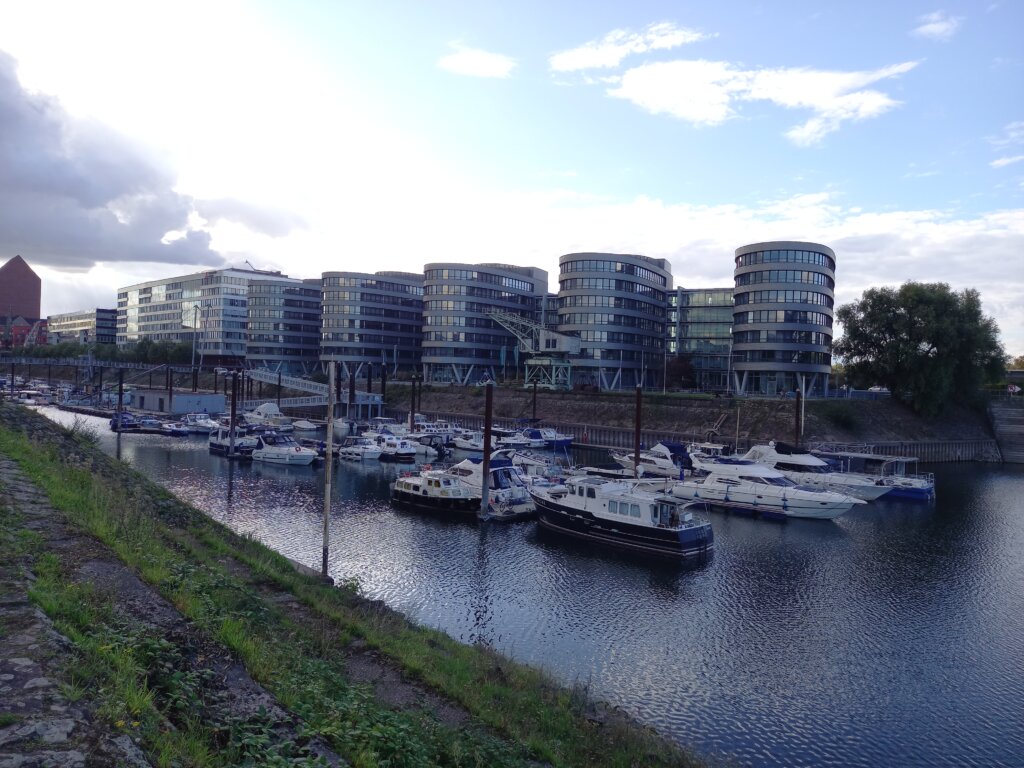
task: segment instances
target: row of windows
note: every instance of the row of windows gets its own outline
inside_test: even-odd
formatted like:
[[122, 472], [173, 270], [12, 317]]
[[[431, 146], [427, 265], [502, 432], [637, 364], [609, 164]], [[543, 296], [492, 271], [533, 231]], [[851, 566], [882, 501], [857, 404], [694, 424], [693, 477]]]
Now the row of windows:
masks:
[[319, 299], [321, 294], [321, 290], [317, 288], [292, 286], [286, 286], [274, 283], [270, 283], [259, 281], [254, 281], [249, 284], [248, 289], [249, 296], [256, 294], [263, 295], [294, 295]]
[[422, 285], [413, 285], [369, 278], [325, 277], [323, 281], [323, 286], [342, 287], [370, 288], [380, 291], [398, 294], [423, 295], [423, 289]]
[[313, 333], [318, 335], [320, 331], [320, 324], [296, 324], [276, 322], [256, 322], [250, 321], [248, 324], [248, 331], [286, 331], [298, 333]]
[[[434, 343], [464, 343], [511, 347], [515, 343], [512, 337], [468, 332], [446, 331], [431, 331], [424, 334], [424, 341]], [[456, 354], [461, 355], [462, 351], [458, 350]]]
[[249, 295], [248, 302], [248, 306], [282, 306], [314, 310], [319, 312], [321, 308], [321, 303], [318, 295], [315, 301], [295, 299], [281, 299], [266, 297]]
[[793, 282], [825, 286], [834, 290], [834, 279], [822, 273], [805, 270], [765, 270], [738, 275], [735, 280], [736, 285], [746, 285], [760, 283]]
[[788, 350], [750, 350], [735, 353], [735, 362], [743, 362], [758, 363], [762, 362], [793, 363], [824, 365], [831, 365], [831, 354], [827, 352], [797, 351]]
[[255, 318], [264, 318], [287, 319], [298, 320], [319, 325], [321, 321], [320, 313], [301, 312], [278, 309], [254, 309], [250, 308], [247, 314], [250, 322]]
[[469, 301], [445, 300], [425, 300], [424, 305], [424, 311], [455, 311], [485, 314], [495, 309], [494, 305]]
[[332, 315], [355, 315], [379, 317], [387, 317], [391, 319], [412, 321], [418, 323], [422, 323], [422, 312], [396, 309], [389, 307], [365, 305], [347, 305], [331, 306], [331, 313], [325, 313], [325, 317]]
[[319, 343], [319, 337], [294, 336], [282, 334], [264, 334], [259, 333], [248, 335], [247, 342], [256, 344], [263, 343], [272, 343], [292, 345], [316, 349]]
[[459, 280], [493, 284], [520, 291], [534, 293], [534, 283], [529, 281], [476, 270], [456, 269], [434, 269], [425, 271], [425, 281], [438, 281]]
[[340, 311], [330, 303], [343, 301], [357, 303], [366, 303], [392, 305], [414, 308], [422, 308], [422, 300], [404, 297], [373, 293], [364, 293], [356, 291], [323, 291], [323, 311], [332, 313]]
[[421, 333], [421, 327], [417, 325], [409, 325], [378, 320], [366, 320], [331, 318], [325, 318], [322, 328], [350, 328], [387, 331], [409, 335], [416, 335]]
[[[587, 277], [583, 278], [576, 278], [564, 279], [560, 281], [560, 290], [564, 291], [577, 290], [601, 290], [634, 293], [647, 296], [662, 302], [666, 301], [666, 294], [650, 286], [632, 281], [607, 278]], [[728, 298], [731, 302], [731, 292]]]
[[563, 263], [560, 268], [560, 273], [583, 272], [600, 272], [605, 271], [631, 275], [666, 287], [668, 283], [667, 277], [658, 272], [633, 264], [610, 260], [591, 260], [587, 259], [570, 261]]
[[833, 326], [833, 318], [829, 315], [819, 312], [795, 310], [761, 310], [757, 311], [738, 312], [734, 316], [734, 325], [774, 323], [789, 323], [810, 324], [829, 327]]
[[753, 330], [734, 333], [734, 342], [739, 343], [794, 343], [824, 346], [831, 344], [832, 339], [831, 335], [819, 332], [796, 330]]
[[778, 250], [755, 251], [736, 257], [735, 262], [737, 267], [741, 267], [764, 263], [786, 262], [793, 263], [806, 263], [826, 267], [835, 272], [835, 260], [828, 255], [814, 251], [784, 249]]
[[692, 322], [731, 323], [734, 311], [731, 296], [729, 306], [718, 307], [686, 308], [669, 311], [669, 317], [674, 320], [677, 316], [680, 323]]
[[445, 326], [455, 326], [474, 327], [496, 329], [500, 327], [499, 323], [488, 317], [481, 317], [458, 315], [424, 315], [424, 327]]
[[607, 331], [580, 331], [578, 335], [581, 341], [588, 343], [605, 343], [624, 344], [638, 346], [649, 346], [652, 337], [623, 332]]
[[733, 300], [733, 291], [729, 288], [719, 290], [684, 290], [670, 296], [670, 302], [671, 306], [692, 307], [699, 307], [703, 306], [712, 307], [718, 306], [723, 307], [731, 307]]
[[831, 296], [811, 291], [785, 290], [767, 290], [765, 291], [755, 291], [736, 294], [735, 301], [737, 306], [750, 303], [798, 303], [834, 307], [834, 300]]
[[664, 323], [645, 318], [613, 314], [589, 313], [567, 313], [559, 315], [560, 324], [569, 325], [610, 325], [637, 328], [652, 331], [659, 334], [664, 334]]
[[275, 357], [299, 357], [314, 360], [318, 359], [319, 349], [315, 345], [307, 348], [297, 347], [268, 347], [246, 346], [246, 358], [258, 358], [262, 356]]
[[[640, 518], [640, 505], [623, 502], [618, 502], [613, 500], [608, 502], [608, 512], [614, 514], [619, 514], [636, 518]], [[594, 491], [591, 487], [588, 491]]]
[[642, 312], [654, 317], [664, 318], [665, 312], [663, 305], [658, 305], [638, 300], [615, 296], [595, 295], [572, 295], [559, 298], [559, 307], [609, 307], [621, 309], [625, 309]]
[[500, 302], [532, 307], [536, 306], [537, 297], [497, 289], [493, 289], [472, 285], [468, 286], [464, 285], [436, 284], [426, 286], [424, 295], [458, 295], [492, 299]]

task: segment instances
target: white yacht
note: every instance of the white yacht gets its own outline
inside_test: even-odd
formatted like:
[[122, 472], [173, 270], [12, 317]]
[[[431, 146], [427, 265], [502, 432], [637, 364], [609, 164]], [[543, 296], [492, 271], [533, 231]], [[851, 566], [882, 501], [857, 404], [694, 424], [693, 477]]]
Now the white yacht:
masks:
[[412, 442], [406, 439], [392, 435], [380, 435], [375, 438], [369, 437], [382, 450], [378, 460], [385, 461], [401, 461], [412, 462], [416, 460], [417, 448]]
[[471, 431], [473, 432], [464, 432], [454, 438], [453, 443], [455, 447], [461, 450], [482, 452], [484, 449], [482, 432]]
[[[219, 426], [217, 430], [209, 434], [209, 449], [210, 453], [221, 455], [230, 455], [232, 443], [230, 429], [224, 426]], [[258, 438], [254, 436], [247, 436], [242, 429], [236, 428], [233, 442], [235, 456], [249, 457], [258, 445]]]
[[[638, 475], [645, 476], [652, 475], [682, 479], [682, 472], [688, 461], [688, 453], [686, 447], [680, 443], [662, 441], [658, 443], [652, 448], [640, 451]], [[613, 460], [629, 471], [634, 471], [634, 451], [613, 451], [609, 453]]]
[[183, 416], [180, 422], [185, 429], [190, 433], [195, 434], [209, 434], [215, 432], [220, 428], [220, 424], [205, 413], [188, 413]]
[[882, 483], [879, 478], [860, 473], [848, 473], [837, 471], [825, 461], [803, 450], [782, 442], [771, 441], [766, 445], [758, 445], [751, 448], [742, 458], [756, 462], [780, 471], [787, 477], [800, 485], [837, 492], [867, 501], [872, 501], [890, 492], [893, 488]]
[[833, 519], [866, 501], [842, 494], [798, 485], [778, 471], [752, 461], [741, 459], [692, 456], [694, 467], [707, 474], [703, 477], [677, 482], [670, 488], [673, 495], [689, 500], [700, 500], [715, 506], [758, 514], [768, 517], [786, 518], [793, 517], [821, 519]]
[[256, 436], [257, 443], [252, 452], [253, 460], [277, 464], [298, 465], [308, 465], [318, 458], [318, 453], [314, 450], [302, 446], [289, 435], [283, 435], [272, 432], [267, 432]]
[[381, 455], [381, 449], [371, 439], [364, 437], [356, 437], [350, 436], [343, 439], [337, 449], [337, 454], [339, 458], [352, 461], [373, 460], [379, 459]]
[[[492, 459], [489, 464], [489, 509], [492, 516], [498, 519], [520, 519], [532, 516], [536, 510], [535, 504], [531, 498], [526, 481], [508, 459]], [[474, 457], [462, 461], [445, 470], [448, 475], [458, 478], [479, 497], [482, 493], [483, 459]]]

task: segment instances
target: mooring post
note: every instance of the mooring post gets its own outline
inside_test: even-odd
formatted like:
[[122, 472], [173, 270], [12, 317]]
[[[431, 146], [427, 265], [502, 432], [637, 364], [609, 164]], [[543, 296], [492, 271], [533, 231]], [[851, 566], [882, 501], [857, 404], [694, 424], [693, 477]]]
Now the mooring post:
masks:
[[[232, 372], [231, 377], [232, 377], [229, 430], [229, 458], [235, 458], [235, 435], [237, 408], [238, 377], [237, 372]], [[226, 373], [224, 378], [225, 384], [225, 395], [227, 387], [227, 377]]]
[[480, 517], [487, 520], [490, 516], [489, 509], [489, 489], [490, 479], [489, 475], [490, 465], [493, 395], [493, 380], [485, 383], [485, 409], [484, 418], [483, 449]]
[[532, 403], [532, 417], [535, 421], [537, 418], [537, 401], [538, 383], [536, 380], [533, 382]]
[[642, 387], [639, 382], [636, 386], [635, 404], [634, 449], [634, 476], [638, 478], [640, 475], [640, 444], [642, 409]]
[[383, 409], [385, 405], [386, 398], [386, 394], [387, 376], [386, 366], [381, 366], [381, 407], [382, 411], [380, 415], [383, 415]]
[[195, 393], [198, 391], [198, 369], [193, 365], [192, 372], [192, 392]]
[[103, 379], [104, 368], [99, 366], [99, 372], [98, 391], [100, 396], [99, 400], [102, 404]]
[[167, 379], [168, 401], [167, 414], [173, 414], [173, 372], [170, 364], [167, 364]]
[[123, 408], [124, 380], [124, 368], [118, 368], [118, 388], [117, 411], [117, 423], [120, 428], [120, 415]]
[[354, 435], [356, 431], [355, 428], [355, 418], [353, 414], [355, 406], [355, 374], [350, 369], [349, 376], [348, 398], [346, 412], [346, 419], [349, 425], [349, 434]]
[[794, 446], [800, 447], [803, 430], [802, 427], [802, 421], [803, 415], [802, 411], [803, 395], [801, 388], [797, 387], [796, 391], [795, 408], [795, 423]]
[[330, 521], [332, 486], [332, 476], [334, 467], [333, 456], [333, 431], [335, 402], [334, 398], [335, 362], [330, 360], [328, 374], [328, 391], [325, 462], [323, 532], [321, 580], [328, 581], [328, 568]]

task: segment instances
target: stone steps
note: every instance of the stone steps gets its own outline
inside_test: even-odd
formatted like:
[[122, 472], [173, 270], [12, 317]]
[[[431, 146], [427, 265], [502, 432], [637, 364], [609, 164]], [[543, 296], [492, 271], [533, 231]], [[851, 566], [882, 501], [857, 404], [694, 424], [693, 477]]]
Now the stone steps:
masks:
[[997, 404], [991, 404], [990, 409], [993, 429], [1002, 454], [1003, 461], [1009, 463], [1024, 463], [1024, 407], [1015, 405]]

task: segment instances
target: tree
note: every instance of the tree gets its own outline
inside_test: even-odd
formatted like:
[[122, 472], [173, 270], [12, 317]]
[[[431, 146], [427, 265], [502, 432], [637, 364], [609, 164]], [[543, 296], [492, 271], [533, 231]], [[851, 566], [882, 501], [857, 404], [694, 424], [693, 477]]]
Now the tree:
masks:
[[1024, 355], [1018, 355], [1009, 363], [1008, 368], [1014, 370], [1024, 370]]
[[665, 368], [666, 386], [670, 388], [689, 388], [695, 385], [695, 374], [692, 362], [692, 355], [683, 354], [670, 358], [667, 362]]
[[1004, 372], [1005, 355], [995, 321], [982, 313], [979, 294], [974, 288], [956, 292], [944, 283], [929, 284], [909, 282], [898, 288], [878, 288], [866, 290], [861, 300], [838, 308], [837, 318], [844, 328], [844, 336], [835, 343], [835, 352], [842, 357], [849, 377], [860, 385], [885, 385], [896, 399], [907, 404], [922, 415], [937, 415], [951, 401], [975, 403], [982, 387], [997, 382]]

